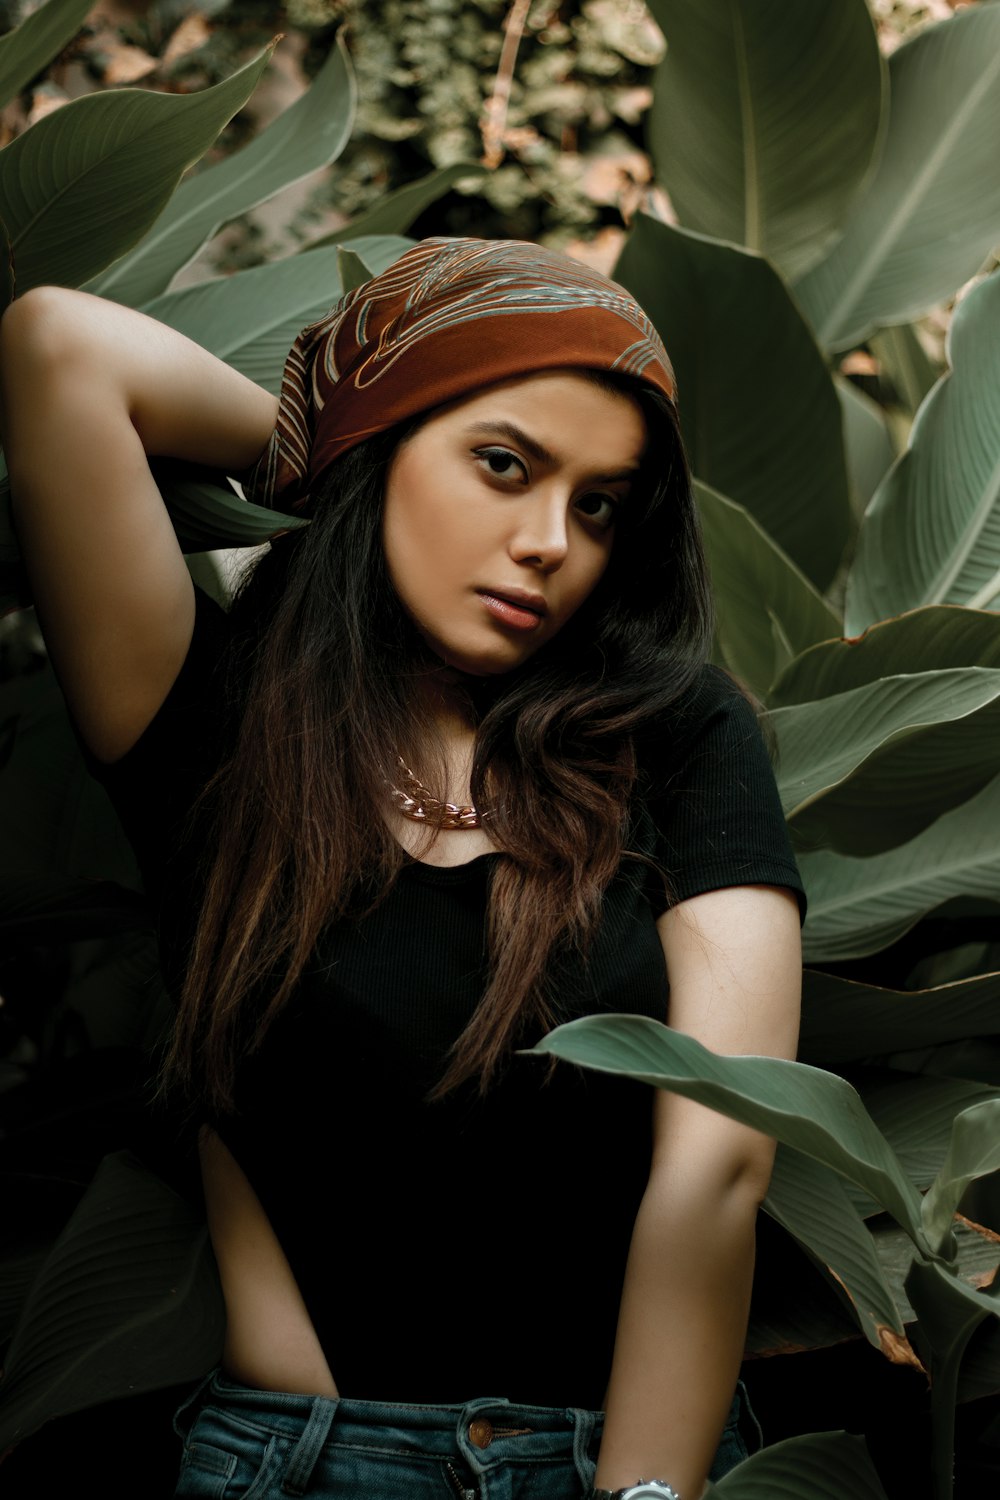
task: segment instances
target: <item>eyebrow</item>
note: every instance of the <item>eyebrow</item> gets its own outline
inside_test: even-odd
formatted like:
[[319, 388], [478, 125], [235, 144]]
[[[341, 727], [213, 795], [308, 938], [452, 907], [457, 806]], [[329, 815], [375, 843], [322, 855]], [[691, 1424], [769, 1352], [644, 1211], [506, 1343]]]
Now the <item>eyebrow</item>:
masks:
[[[465, 429], [463, 436], [470, 437], [476, 434], [491, 435], [505, 438], [515, 443], [537, 462], [544, 465], [556, 465], [559, 461], [555, 455], [516, 424], [505, 420], [478, 422]], [[595, 481], [612, 482], [631, 479], [638, 473], [640, 467], [638, 463], [613, 473], [594, 475]]]

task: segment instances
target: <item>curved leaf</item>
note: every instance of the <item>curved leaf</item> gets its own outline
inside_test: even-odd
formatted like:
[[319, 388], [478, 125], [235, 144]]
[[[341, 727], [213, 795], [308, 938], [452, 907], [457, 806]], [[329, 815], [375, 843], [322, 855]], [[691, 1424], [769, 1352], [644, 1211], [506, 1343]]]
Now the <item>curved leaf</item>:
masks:
[[798, 1436], [764, 1448], [739, 1464], [721, 1480], [706, 1486], [702, 1500], [777, 1500], [843, 1500], [887, 1500], [862, 1438], [842, 1432], [824, 1432]]
[[458, 162], [438, 169], [387, 195], [373, 207], [353, 221], [330, 233], [306, 243], [302, 248], [302, 252], [364, 236], [403, 235], [423, 211], [438, 200], [460, 179], [484, 175], [484, 168], [478, 163]]
[[950, 327], [948, 352], [952, 368], [933, 389], [916, 415], [908, 449], [876, 492], [861, 529], [856, 557], [849, 576], [846, 600], [847, 632], [854, 635], [878, 620], [925, 604], [958, 603], [984, 609], [1000, 601], [1000, 401], [1000, 277], [999, 273], [986, 278], [959, 303]]
[[694, 485], [701, 515], [703, 535], [715, 593], [717, 613], [716, 636], [726, 666], [765, 699], [776, 675], [792, 658], [812, 644], [840, 634], [841, 622], [837, 614], [780, 548], [744, 508], [725, 498], [698, 480]]
[[928, 1188], [945, 1166], [957, 1114], [1000, 1099], [1000, 1093], [993, 1087], [964, 1079], [915, 1074], [877, 1067], [854, 1074], [870, 1117], [894, 1150], [908, 1179], [920, 1189]]
[[994, 972], [924, 990], [898, 991], [863, 984], [807, 969], [804, 975], [800, 1054], [804, 1060], [825, 1067], [898, 1050], [931, 1046], [965, 1038], [1000, 1034], [1000, 974]]
[[823, 588], [836, 571], [851, 525], [839, 403], [829, 373], [810, 333], [777, 273], [759, 256], [666, 225], [639, 214], [613, 274], [640, 301], [661, 335], [677, 371], [682, 429], [696, 477], [746, 508], [814, 583]]
[[890, 852], [859, 859], [827, 851], [799, 854], [799, 864], [810, 902], [803, 936], [806, 961], [811, 963], [839, 961], [876, 952], [898, 939], [922, 916], [956, 896], [971, 896], [994, 902], [1000, 900], [1000, 778], [995, 778], [976, 796], [944, 815], [917, 837]]
[[766, 717], [778, 740], [777, 778], [783, 805], [800, 847], [832, 847], [846, 853], [871, 854], [902, 843], [980, 789], [1000, 770], [1000, 672], [979, 667], [894, 676], [820, 700], [774, 709]]
[[[916, 1323], [916, 1314], [908, 1298], [905, 1284], [915, 1258], [912, 1244], [902, 1231], [881, 1215], [868, 1224], [885, 1279], [906, 1324]], [[995, 1272], [999, 1253], [996, 1235], [991, 1231], [959, 1216], [952, 1226], [958, 1253], [948, 1269], [974, 1287], [981, 1290], [988, 1286]]]
[[922, 1201], [922, 1216], [925, 1229], [932, 1243], [942, 1245], [950, 1231], [952, 1220], [965, 1191], [974, 1180], [1000, 1167], [1000, 1096], [962, 1111], [954, 1120], [946, 1159]]
[[[143, 311], [179, 330], [273, 393], [278, 394], [284, 361], [294, 340], [305, 325], [323, 316], [342, 293], [337, 246], [242, 271], [226, 278], [198, 285], [154, 299]], [[413, 243], [392, 236], [350, 241], [347, 247], [377, 273]]]
[[371, 279], [372, 273], [362, 258], [356, 251], [342, 245], [338, 249], [338, 266], [343, 294], [349, 293]]
[[843, 1079], [805, 1065], [767, 1057], [721, 1056], [708, 1050], [692, 1038], [647, 1018], [625, 1015], [591, 1015], [557, 1027], [530, 1050], [532, 1054], [548, 1054], [585, 1067], [637, 1079], [704, 1104], [765, 1133], [828, 1166], [870, 1194], [926, 1249], [919, 1217], [919, 1196], [903, 1172], [892, 1148], [873, 1123], [854, 1089]]
[[187, 466], [153, 463], [154, 475], [184, 551], [197, 554], [215, 548], [256, 546], [278, 535], [309, 524], [305, 518], [292, 516], [242, 500], [229, 488], [215, 481], [223, 476], [208, 476]]
[[764, 1209], [794, 1237], [848, 1301], [867, 1340], [894, 1362], [919, 1364], [905, 1336], [902, 1317], [881, 1269], [871, 1234], [856, 1211], [836, 1173], [800, 1153], [779, 1146]]
[[251, 94], [270, 57], [270, 48], [224, 82], [196, 94], [178, 95], [131, 89], [87, 95], [46, 116], [0, 152], [0, 201], [13, 264], [13, 290], [17, 295], [42, 282], [79, 287], [130, 247], [156, 219], [184, 170], [199, 158]]
[[125, 1152], [106, 1158], [92, 1184], [47, 1259], [26, 1300], [7, 1356], [0, 1421], [0, 1447], [8, 1447], [56, 1416], [90, 1407], [101, 1402], [194, 1379], [208, 1370], [220, 1354], [225, 1315], [206, 1229], [193, 1209]]
[[48, 0], [45, 4], [31, 14], [12, 31], [0, 38], [0, 109], [20, 93], [73, 38], [93, 6], [94, 0]]
[[86, 288], [134, 307], [164, 292], [172, 278], [223, 224], [266, 201], [280, 190], [336, 159], [349, 139], [355, 107], [356, 91], [348, 54], [339, 38], [307, 92], [241, 149], [182, 183], [147, 234], [133, 249]]
[[666, 188], [683, 225], [762, 253], [789, 275], [801, 275], [820, 258], [835, 235], [872, 162], [878, 140], [883, 88], [883, 69], [873, 25], [864, 0], [801, 0], [792, 8], [766, 0], [650, 0], [650, 8], [667, 39], [668, 51], [656, 74], [647, 136], [657, 178]]
[[834, 381], [841, 404], [848, 471], [852, 490], [853, 507], [859, 518], [897, 455], [883, 409], [855, 385], [842, 377], [835, 376]]
[[921, 670], [940, 670], [970, 666], [1000, 668], [1000, 616], [993, 613], [944, 606], [923, 608], [877, 624], [858, 637], [824, 643], [809, 649], [789, 665], [774, 684], [770, 700], [776, 705], [807, 702], [875, 682], [881, 678]]
[[912, 325], [900, 324], [873, 335], [869, 342], [873, 354], [889, 378], [899, 402], [905, 406], [912, 415], [916, 411], [941, 374], [940, 369], [936, 369]]
[[873, 329], [912, 320], [946, 297], [974, 275], [1000, 236], [1000, 175], [995, 168], [1000, 151], [1000, 7], [992, 4], [969, 6], [940, 24], [924, 29], [895, 51], [889, 61], [890, 97], [887, 132], [878, 166], [844, 233], [827, 258], [796, 284], [796, 296], [822, 344], [835, 350], [859, 344]]

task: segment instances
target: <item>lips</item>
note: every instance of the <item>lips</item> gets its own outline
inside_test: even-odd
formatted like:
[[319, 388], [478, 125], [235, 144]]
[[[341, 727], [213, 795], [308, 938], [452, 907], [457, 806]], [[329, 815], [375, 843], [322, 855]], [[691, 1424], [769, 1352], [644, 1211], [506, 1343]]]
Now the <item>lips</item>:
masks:
[[520, 610], [527, 610], [542, 619], [547, 613], [547, 605], [545, 599], [540, 594], [518, 588], [506, 588], [502, 589], [484, 588], [476, 591], [485, 599], [491, 598], [500, 602], [509, 604]]
[[530, 632], [538, 629], [547, 610], [547, 606], [542, 596], [520, 589], [506, 589], [502, 591], [479, 589], [477, 593], [488, 614], [501, 626], [520, 632]]

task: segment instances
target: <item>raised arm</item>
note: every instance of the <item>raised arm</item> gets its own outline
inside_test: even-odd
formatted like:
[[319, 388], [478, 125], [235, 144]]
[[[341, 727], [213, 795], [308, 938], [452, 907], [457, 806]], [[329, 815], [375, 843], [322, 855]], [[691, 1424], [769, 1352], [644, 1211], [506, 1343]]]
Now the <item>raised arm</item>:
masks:
[[181, 666], [190, 641], [194, 611], [192, 587], [174, 532], [146, 462], [147, 455], [170, 455], [234, 472], [249, 465], [262, 449], [275, 422], [276, 400], [186, 338], [141, 314], [75, 290], [42, 288], [27, 293], [7, 310], [0, 325], [0, 429], [10, 473], [17, 530], [53, 663], [83, 737], [98, 758], [114, 761], [130, 747], [157, 710]]
[[[773, 1141], [681, 1096], [659, 1093], [655, 1102], [653, 1167], [634, 1230], [622, 1300], [596, 1485], [612, 1491], [651, 1477], [667, 1481], [684, 1500], [699, 1500], [724, 1424], [744, 1348], [753, 1264], [755, 1214], [767, 1188], [773, 1157]], [[753, 886], [713, 891], [682, 902], [658, 921], [670, 982], [670, 1024], [719, 1053], [793, 1057], [797, 1036], [801, 968], [798, 907], [785, 889]]]

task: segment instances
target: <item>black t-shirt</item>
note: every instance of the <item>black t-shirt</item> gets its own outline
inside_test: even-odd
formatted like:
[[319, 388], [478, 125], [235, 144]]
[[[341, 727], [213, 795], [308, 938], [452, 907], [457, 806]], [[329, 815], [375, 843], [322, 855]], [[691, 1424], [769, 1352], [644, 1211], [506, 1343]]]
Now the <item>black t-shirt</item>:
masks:
[[[238, 1114], [216, 1123], [258, 1194], [287, 1256], [342, 1395], [365, 1399], [439, 1404], [488, 1395], [541, 1405], [599, 1407], [607, 1381], [629, 1238], [649, 1170], [651, 1090], [644, 1085], [587, 1071], [515, 1054], [485, 1098], [469, 1085], [432, 1104], [426, 1094], [443, 1072], [446, 1053], [474, 1011], [486, 981], [484, 924], [493, 853], [456, 868], [410, 861], [374, 913], [329, 927], [291, 1003], [238, 1074]], [[762, 737], [750, 706], [725, 675], [707, 668], [671, 725], [670, 775], [660, 776], [652, 746], [643, 751], [647, 794], [636, 803], [630, 847], [662, 864], [675, 901], [712, 889], [749, 883], [801, 888]], [[132, 750], [103, 775], [160, 911], [165, 971], [176, 980], [193, 918], [191, 852], [179, 852], [178, 832], [198, 791], [213, 770], [222, 716], [215, 669], [228, 637], [227, 616], [200, 595], [194, 639], [181, 674], [159, 713]], [[665, 905], [662, 883], [642, 862], [626, 861], [606, 894], [602, 923], [586, 960], [565, 956], [557, 966], [555, 992], [559, 1020], [596, 1012], [625, 1012], [666, 1019], [669, 987], [654, 919]]]

